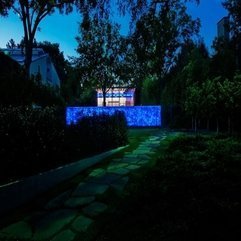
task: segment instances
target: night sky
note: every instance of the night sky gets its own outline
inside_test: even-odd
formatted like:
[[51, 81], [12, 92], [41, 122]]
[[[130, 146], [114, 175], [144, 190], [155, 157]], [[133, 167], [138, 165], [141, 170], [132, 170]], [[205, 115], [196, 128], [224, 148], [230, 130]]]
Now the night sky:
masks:
[[[46, 40], [51, 42], [60, 44], [60, 50], [63, 51], [65, 56], [72, 56], [76, 55], [75, 48], [76, 50], [77, 44], [75, 38], [78, 34], [78, 23], [81, 19], [81, 17], [78, 13], [74, 12], [67, 16], [61, 15], [56, 12], [53, 16], [47, 16], [43, 21], [40, 26], [40, 31], [36, 35], [37, 41], [44, 41]], [[217, 29], [216, 25], [219, 20], [223, 17], [227, 15], [227, 13], [221, 4], [222, 0], [201, 0], [201, 4], [197, 6], [196, 4], [190, 3], [187, 5], [189, 13], [195, 18], [200, 18], [202, 26], [201, 28], [200, 35], [204, 40], [210, 51], [211, 49], [212, 42], [215, 37], [217, 33]], [[23, 33], [22, 26], [20, 21], [17, 16], [12, 13], [7, 17], [0, 17], [0, 47], [5, 48], [8, 41], [12, 38], [18, 43], [22, 39]], [[129, 16], [121, 17], [117, 15], [113, 16], [113, 20], [121, 24], [121, 34], [127, 35], [129, 31]]]

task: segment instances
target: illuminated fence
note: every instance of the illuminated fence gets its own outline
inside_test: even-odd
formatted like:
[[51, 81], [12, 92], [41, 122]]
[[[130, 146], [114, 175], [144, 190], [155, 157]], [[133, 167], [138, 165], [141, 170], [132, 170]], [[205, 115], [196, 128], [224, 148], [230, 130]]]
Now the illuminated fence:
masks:
[[104, 113], [105, 114], [112, 115], [116, 111], [120, 111], [124, 112], [125, 116], [126, 117], [128, 126], [133, 127], [160, 127], [161, 125], [161, 106], [132, 106], [128, 107], [127, 106], [123, 107], [67, 107], [66, 112], [66, 121], [67, 125], [74, 124], [75, 124], [82, 118], [86, 116], [90, 116], [99, 115]]

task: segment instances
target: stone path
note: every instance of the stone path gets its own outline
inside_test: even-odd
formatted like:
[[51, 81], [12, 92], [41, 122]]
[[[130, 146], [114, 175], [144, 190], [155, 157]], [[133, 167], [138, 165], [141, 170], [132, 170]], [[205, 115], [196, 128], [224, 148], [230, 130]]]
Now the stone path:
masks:
[[152, 136], [140, 144], [138, 148], [131, 152], [126, 152], [122, 158], [114, 159], [104, 168], [97, 168], [91, 171], [85, 179], [77, 186], [61, 194], [48, 202], [43, 208], [20, 220], [0, 230], [0, 240], [6, 240], [6, 238], [17, 240], [51, 241], [77, 241], [77, 237], [83, 233], [88, 232], [98, 216], [103, 213], [108, 209], [108, 203], [104, 203], [98, 199], [110, 189], [117, 192], [122, 192], [127, 184], [129, 179], [129, 174], [137, 170], [147, 164], [151, 160], [151, 156], [160, 145], [160, 141], [166, 138], [166, 134], [160, 131], [154, 136]]

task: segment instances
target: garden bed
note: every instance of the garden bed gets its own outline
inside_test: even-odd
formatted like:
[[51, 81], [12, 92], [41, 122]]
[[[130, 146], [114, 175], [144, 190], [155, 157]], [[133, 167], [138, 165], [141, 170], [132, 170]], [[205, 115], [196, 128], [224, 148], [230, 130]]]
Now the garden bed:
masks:
[[217, 136], [189, 136], [179, 137], [162, 144], [162, 151], [160, 148], [159, 157], [155, 166], [135, 175], [130, 182], [128, 189], [115, 209], [108, 217], [93, 240], [100, 241], [104, 241], [113, 240], [117, 241], [130, 240], [136, 241], [143, 240], [153, 241], [200, 240], [240, 240], [241, 236], [240, 226], [241, 210], [241, 142], [239, 138], [233, 138]]

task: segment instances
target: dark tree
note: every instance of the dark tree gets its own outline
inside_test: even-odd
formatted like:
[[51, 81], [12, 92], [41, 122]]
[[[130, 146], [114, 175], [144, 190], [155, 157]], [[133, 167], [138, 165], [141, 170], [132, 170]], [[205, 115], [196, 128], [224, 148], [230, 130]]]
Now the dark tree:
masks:
[[230, 28], [232, 40], [234, 44], [235, 53], [236, 59], [236, 68], [239, 70], [241, 70], [241, 0], [226, 0], [223, 2], [223, 6], [228, 10], [230, 18]]
[[111, 23], [108, 19], [104, 18], [100, 19], [94, 18], [92, 19], [88, 18], [83, 21], [80, 27], [80, 36], [76, 38], [79, 44], [77, 50], [79, 56], [76, 60], [78, 67], [81, 72], [81, 80], [83, 85], [87, 82], [91, 82], [94, 87], [102, 90], [103, 96], [103, 105], [106, 106], [106, 93], [115, 85], [119, 84], [120, 78], [120, 74], [119, 72], [121, 63], [125, 52], [124, 50], [123, 39], [119, 32], [119, 26]]
[[[153, 85], [155, 90], [155, 103], [159, 103], [162, 89], [164, 84], [164, 76], [169, 72], [171, 68], [176, 62], [178, 53], [183, 45], [190, 41], [190, 38], [199, 31], [199, 20], [193, 20], [190, 15], [187, 14], [186, 9], [185, 1], [170, 0], [172, 1], [159, 1], [150, 8], [137, 22], [135, 31], [132, 38], [133, 40], [133, 44], [137, 58], [140, 64], [142, 71], [144, 70], [144, 75], [142, 79], [149, 78], [155, 76], [155, 84]], [[143, 88], [141, 82], [139, 88]]]

